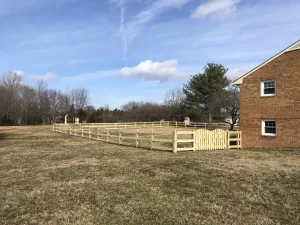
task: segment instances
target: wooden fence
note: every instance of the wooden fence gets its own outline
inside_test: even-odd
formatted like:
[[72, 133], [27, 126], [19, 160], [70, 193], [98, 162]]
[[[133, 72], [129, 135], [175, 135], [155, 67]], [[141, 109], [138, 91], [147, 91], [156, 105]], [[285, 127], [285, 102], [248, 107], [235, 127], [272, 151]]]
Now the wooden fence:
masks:
[[86, 125], [71, 125], [53, 124], [53, 132], [63, 133], [71, 135], [100, 141], [114, 144], [132, 146], [142, 148], [171, 151], [175, 152], [184, 151], [211, 150], [220, 150], [227, 149], [242, 148], [241, 137], [241, 131], [231, 131], [220, 129], [216, 129], [211, 131], [206, 129], [184, 130], [180, 131], [176, 130], [172, 131], [164, 131], [157, 129], [148, 130], [144, 129], [129, 129], [133, 127], [129, 127], [126, 129], [122, 129], [118, 128], [120, 125], [115, 126], [115, 124], [106, 125], [101, 127], [99, 124], [90, 126]]
[[[199, 128], [208, 129], [229, 129], [230, 125], [227, 123], [204, 123], [192, 122], [188, 123], [172, 121], [156, 121], [154, 122], [136, 122], [114, 123], [88, 123], [84, 124], [84, 123], [78, 125], [72, 124], [68, 124], [68, 126], [92, 127], [96, 127], [114, 129], [112, 128], [119, 129], [123, 128], [127, 129], [141, 128], [145, 128], [172, 127], [179, 128], [181, 127], [195, 129], [201, 129]], [[65, 126], [65, 124], [54, 124], [57, 126]]]
[[234, 149], [238, 149], [242, 148], [241, 131], [228, 131], [220, 129], [212, 130], [212, 131], [205, 129], [196, 129], [198, 130], [184, 131], [174, 131], [174, 143], [173, 150], [174, 152], [181, 151], [187, 151], [194, 150], [192, 151], [203, 150], [215, 150]]
[[53, 125], [53, 131], [57, 132], [90, 139], [114, 144], [132, 146], [142, 148], [154, 149], [161, 150], [173, 151], [173, 141], [172, 139], [173, 135], [173, 131], [160, 131], [152, 130], [124, 129], [120, 129], [110, 128], [112, 129], [98, 127], [78, 126], [72, 126], [64, 125], [66, 126], [57, 125]]

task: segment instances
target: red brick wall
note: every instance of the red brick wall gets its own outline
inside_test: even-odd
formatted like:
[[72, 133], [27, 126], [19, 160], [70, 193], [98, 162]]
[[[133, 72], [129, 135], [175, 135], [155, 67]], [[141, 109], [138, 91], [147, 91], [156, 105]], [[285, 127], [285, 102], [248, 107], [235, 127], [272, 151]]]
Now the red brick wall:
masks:
[[[300, 147], [300, 50], [294, 50], [296, 51], [287, 52], [267, 64], [244, 79], [241, 85], [241, 99], [240, 122], [240, 127], [242, 131], [243, 148], [267, 148]], [[277, 121], [277, 135], [274, 137], [270, 137], [262, 136], [262, 119], [273, 119]], [[276, 96], [272, 97], [261, 97], [261, 82], [265, 80], [272, 80], [276, 79]]]

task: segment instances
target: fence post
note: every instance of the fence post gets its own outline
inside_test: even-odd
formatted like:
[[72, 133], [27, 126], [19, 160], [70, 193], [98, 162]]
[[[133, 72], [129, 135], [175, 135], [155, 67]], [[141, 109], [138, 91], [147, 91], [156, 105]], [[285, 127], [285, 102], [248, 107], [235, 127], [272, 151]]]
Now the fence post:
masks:
[[145, 121], [144, 123], [144, 128], [145, 126]]
[[140, 130], [136, 130], [136, 149], [138, 146], [138, 140], [139, 136], [138, 131]]
[[193, 130], [193, 151], [196, 151], [196, 130]]
[[99, 127], [97, 130], [97, 140], [99, 140]]
[[91, 126], [89, 129], [89, 139], [91, 139]]
[[176, 129], [177, 127], [177, 120], [176, 122]]
[[82, 132], [84, 132], [84, 128], [82, 127], [81, 126], [82, 136], [83, 137], [84, 137], [84, 133]]
[[242, 131], [238, 131], [239, 133], [239, 140], [240, 144], [239, 142], [240, 145], [241, 150], [242, 148]]
[[177, 131], [174, 131], [173, 134], [173, 152], [176, 153], [177, 153]]
[[229, 151], [230, 147], [230, 131], [227, 131], [227, 148]]

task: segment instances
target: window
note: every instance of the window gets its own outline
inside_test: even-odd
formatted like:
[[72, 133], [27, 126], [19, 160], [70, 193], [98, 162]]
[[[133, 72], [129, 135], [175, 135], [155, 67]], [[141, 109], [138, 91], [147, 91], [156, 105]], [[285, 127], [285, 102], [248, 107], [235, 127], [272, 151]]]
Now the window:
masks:
[[267, 136], [276, 136], [277, 131], [276, 126], [276, 121], [274, 120], [263, 120], [262, 123], [262, 135]]
[[262, 93], [260, 94], [263, 96], [275, 96], [276, 92], [276, 81], [274, 80], [269, 80], [267, 81], [263, 81], [261, 87], [262, 85], [261, 90]]

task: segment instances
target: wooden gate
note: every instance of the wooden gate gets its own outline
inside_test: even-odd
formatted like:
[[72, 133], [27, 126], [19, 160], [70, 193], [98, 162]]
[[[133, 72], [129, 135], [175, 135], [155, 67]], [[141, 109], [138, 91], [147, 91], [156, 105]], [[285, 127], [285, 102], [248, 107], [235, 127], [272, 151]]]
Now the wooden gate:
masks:
[[228, 147], [228, 131], [227, 131], [220, 129], [212, 130], [212, 131], [204, 129], [197, 129], [199, 130], [195, 130], [195, 140], [194, 138], [195, 143], [194, 144], [195, 150], [220, 150], [227, 149]]

